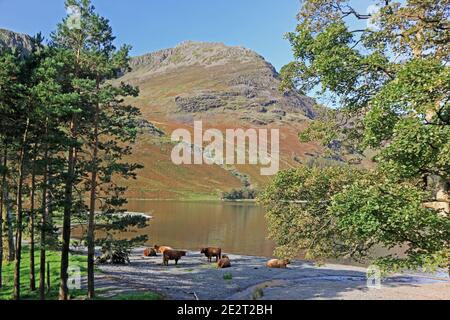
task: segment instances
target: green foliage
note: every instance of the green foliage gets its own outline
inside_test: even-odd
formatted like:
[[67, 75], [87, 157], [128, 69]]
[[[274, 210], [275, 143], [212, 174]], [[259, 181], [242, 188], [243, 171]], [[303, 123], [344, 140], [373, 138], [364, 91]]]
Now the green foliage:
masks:
[[227, 272], [227, 274], [226, 272], [223, 276], [223, 279], [226, 281], [230, 281], [234, 278], [233, 277], [232, 273]]
[[[1, 209], [7, 204], [16, 212], [18, 224], [7, 226], [9, 230], [15, 228], [18, 239], [30, 216], [38, 218], [30, 231], [40, 231], [41, 247], [48, 249], [57, 246], [62, 250], [61, 274], [63, 299], [68, 298], [64, 279], [70, 242], [71, 218], [86, 220], [86, 212], [90, 212], [89, 229], [93, 233], [97, 208], [115, 230], [124, 230], [129, 226], [141, 225], [136, 219], [122, 218], [123, 206], [127, 203], [123, 196], [126, 189], [119, 184], [124, 179], [133, 179], [141, 165], [127, 162], [124, 158], [130, 155], [139, 129], [140, 113], [138, 109], [125, 103], [124, 99], [138, 96], [138, 88], [124, 84], [111, 85], [112, 80], [116, 79], [128, 69], [130, 47], [124, 46], [118, 49], [114, 45], [114, 38], [109, 21], [97, 14], [90, 0], [66, 0], [66, 6], [77, 6], [81, 14], [81, 27], [77, 28], [67, 23], [71, 17], [66, 17], [53, 34], [49, 43], [45, 46], [40, 35], [33, 39], [33, 50], [26, 54], [5, 49], [0, 49], [0, 137]], [[54, 220], [57, 212], [64, 212], [62, 244], [55, 239]], [[88, 242], [91, 249], [95, 243], [91, 235]], [[20, 262], [20, 248], [17, 255], [17, 267]], [[93, 277], [92, 263], [88, 276]], [[20, 298], [17, 285], [16, 298]]]
[[404, 182], [400, 183], [388, 181], [382, 181], [378, 183], [371, 181], [363, 182], [359, 181], [334, 197], [328, 210], [337, 217], [337, 231], [343, 234], [344, 244], [352, 248], [351, 257], [365, 257], [375, 245], [390, 249], [402, 247], [406, 250], [404, 255], [398, 256], [389, 255], [375, 261], [382, 267], [390, 271], [396, 271], [406, 269], [449, 267], [448, 256], [450, 252], [448, 248], [448, 240], [450, 236], [450, 221], [446, 217], [436, 214], [435, 210], [424, 207], [423, 203], [429, 200], [429, 194], [412, 184]]
[[[449, 58], [448, 31], [449, 18], [448, 1], [428, 2], [414, 2], [403, 4], [391, 1], [381, 5], [379, 13], [372, 17], [359, 14], [351, 8], [351, 1], [334, 0], [322, 1], [310, 0], [305, 2], [299, 16], [299, 24], [296, 31], [286, 35], [292, 45], [296, 61], [286, 66], [282, 72], [283, 86], [297, 89], [306, 92], [318, 87], [321, 94], [331, 94], [340, 109], [329, 114], [302, 134], [302, 140], [319, 140], [327, 147], [334, 139], [353, 147], [339, 150], [347, 154], [369, 147], [379, 149], [384, 157], [378, 161], [398, 162], [398, 167], [416, 162], [415, 166], [401, 171], [419, 175], [434, 174], [445, 175], [449, 170], [447, 151], [449, 118], [450, 68], [445, 63]], [[349, 30], [348, 23], [349, 18], [370, 19], [374, 27], [360, 30]], [[407, 163], [413, 149], [420, 149], [419, 157], [427, 153], [418, 163], [414, 160]], [[385, 151], [386, 141], [399, 142], [394, 147]]]
[[102, 246], [102, 256], [97, 258], [96, 262], [102, 264], [111, 264], [124, 265], [130, 263], [130, 258], [131, 252], [130, 243], [127, 241], [115, 241], [111, 238], [102, 241], [103, 245]]
[[302, 167], [280, 172], [259, 199], [267, 208], [267, 217], [269, 228], [269, 237], [278, 244], [275, 254], [281, 258], [295, 258], [303, 250], [308, 259], [314, 259], [323, 260], [331, 257], [336, 258], [347, 254], [352, 250], [348, 245], [344, 245], [343, 235], [339, 232], [336, 217], [328, 208], [333, 197], [359, 180], [369, 180], [373, 178], [370, 173], [348, 167], [330, 167], [321, 169], [317, 167]]
[[99, 297], [94, 300], [115, 300], [120, 301], [118, 300], [127, 301], [146, 301], [163, 300], [163, 298], [158, 294], [151, 292], [146, 292], [142, 293], [132, 293], [120, 294], [112, 297], [106, 298], [108, 299]]
[[[450, 234], [450, 223], [447, 218], [436, 214], [434, 210], [425, 208], [422, 204], [429, 199], [429, 195], [414, 185], [406, 182], [400, 183], [382, 179], [375, 173], [343, 166], [323, 168], [306, 167], [280, 172], [259, 200], [268, 208], [267, 218], [269, 225], [270, 236], [278, 245], [275, 253], [281, 258], [294, 258], [303, 252], [308, 259], [323, 261], [327, 259], [344, 257], [363, 262], [370, 262], [374, 260], [387, 271], [396, 271], [403, 267], [415, 268], [422, 267], [448, 267], [448, 241]], [[379, 247], [390, 249], [407, 246], [405, 254], [380, 257], [372, 256], [373, 249]]]
[[141, 246], [148, 240], [148, 236], [144, 235], [125, 240], [120, 240], [116, 238], [117, 233], [131, 228], [135, 229], [147, 227], [147, 218], [138, 215], [114, 214], [102, 213], [104, 214], [97, 215], [96, 220], [100, 219], [105, 222], [105, 224], [102, 229], [106, 232], [106, 236], [103, 238], [99, 238], [95, 240], [96, 245], [102, 247], [102, 256], [97, 261], [101, 263], [124, 264], [129, 263], [129, 258], [132, 248], [141, 245]]
[[[327, 155], [343, 159], [360, 160], [367, 150], [376, 153], [377, 171], [364, 173], [357, 179], [340, 181], [338, 191], [334, 192], [328, 182], [331, 173], [326, 169], [305, 174], [294, 172], [281, 173], [263, 197], [270, 210], [271, 235], [279, 245], [278, 254], [291, 256], [301, 248], [311, 257], [318, 258], [349, 256], [355, 258], [370, 258], [370, 248], [377, 244], [391, 249], [396, 246], [407, 246], [406, 257], [384, 257], [377, 262], [385, 269], [391, 269], [448, 266], [449, 236], [448, 213], [425, 208], [424, 203], [435, 201], [426, 191], [431, 188], [430, 181], [438, 181], [441, 193], [448, 196], [450, 165], [450, 65], [450, 43], [449, 39], [450, 5], [447, 0], [429, 1], [378, 1], [379, 12], [372, 14], [358, 13], [352, 6], [353, 0], [308, 0], [303, 2], [297, 29], [286, 36], [293, 48], [295, 60], [282, 69], [282, 87], [307, 92], [318, 88], [318, 95], [329, 97], [336, 108], [324, 113], [321, 118], [300, 134], [301, 141], [318, 141], [328, 148]], [[312, 186], [311, 190], [324, 199], [323, 205], [304, 188], [296, 189], [311, 180], [326, 189], [329, 193]], [[370, 19], [370, 27], [355, 30], [350, 27]], [[293, 201], [306, 200], [301, 207], [288, 204], [284, 200]]]
[[258, 300], [264, 297], [264, 290], [261, 288], [257, 288], [253, 291], [252, 296], [252, 300]]
[[234, 189], [229, 192], [224, 192], [222, 195], [222, 199], [227, 200], [253, 200], [257, 198], [258, 193], [256, 190], [249, 188], [245, 188], [241, 189]]

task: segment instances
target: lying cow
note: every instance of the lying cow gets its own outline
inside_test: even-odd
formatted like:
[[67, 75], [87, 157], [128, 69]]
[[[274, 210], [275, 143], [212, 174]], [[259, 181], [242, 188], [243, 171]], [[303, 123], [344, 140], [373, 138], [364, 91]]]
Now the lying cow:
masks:
[[268, 261], [266, 265], [269, 268], [274, 268], [283, 269], [287, 268], [287, 264], [288, 265], [291, 263], [290, 260], [284, 260], [275, 259]]
[[168, 246], [161, 246], [155, 245], [154, 248], [156, 251], [156, 252], [164, 254], [165, 251], [168, 250], [173, 250], [173, 248]]
[[224, 254], [220, 260], [219, 260], [218, 264], [218, 268], [224, 269], [225, 268], [230, 268], [231, 266], [231, 262], [229, 257], [225, 255]]
[[216, 257], [216, 262], [218, 262], [222, 257], [222, 249], [220, 248], [214, 248], [210, 247], [208, 248], [204, 248], [201, 250], [201, 254], [203, 254], [207, 257], [209, 262], [212, 262], [212, 258], [215, 257]]
[[157, 255], [157, 251], [153, 248], [146, 248], [144, 251], [144, 256], [147, 257], [156, 257]]
[[182, 251], [167, 249], [169, 250], [165, 250], [163, 254], [163, 264], [168, 267], [170, 259], [171, 260], [175, 260], [175, 265], [177, 265], [179, 260], [182, 258], [180, 257], [186, 256], [187, 252], [186, 251]]

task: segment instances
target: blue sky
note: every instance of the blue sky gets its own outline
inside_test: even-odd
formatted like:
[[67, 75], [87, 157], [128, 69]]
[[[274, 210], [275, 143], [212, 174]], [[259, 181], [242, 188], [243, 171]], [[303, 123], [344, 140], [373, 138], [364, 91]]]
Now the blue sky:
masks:
[[[113, 0], [93, 0], [93, 4], [102, 15], [110, 19], [117, 39], [117, 44], [127, 43], [133, 46], [133, 55], [138, 55], [174, 46], [183, 41], [188, 40], [222, 42], [228, 45], [241, 45], [256, 51], [262, 55], [279, 70], [282, 66], [292, 60], [291, 50], [289, 44], [283, 37], [286, 32], [293, 31], [296, 25], [296, 15], [300, 7], [300, 0]], [[0, 0], [0, 28], [4, 28], [33, 35], [40, 31], [45, 35], [49, 34], [65, 14], [64, 0]], [[369, 0], [357, 1], [359, 7], [366, 8]]]

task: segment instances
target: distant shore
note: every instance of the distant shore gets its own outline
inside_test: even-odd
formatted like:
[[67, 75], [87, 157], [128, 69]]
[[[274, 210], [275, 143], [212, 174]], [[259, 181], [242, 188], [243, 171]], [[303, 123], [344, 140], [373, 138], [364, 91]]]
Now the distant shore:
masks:
[[157, 199], [137, 198], [129, 198], [128, 201], [140, 201], [159, 202], [157, 201], [166, 202], [172, 201], [185, 202], [214, 202], [218, 203], [222, 202], [227, 203], [227, 202], [231, 203], [235, 202], [238, 203], [240, 202], [257, 203], [257, 199], [241, 199], [231, 200], [216, 198], [218, 199], [211, 199], [207, 198], [201, 199], [188, 199], [190, 198], [182, 199]]

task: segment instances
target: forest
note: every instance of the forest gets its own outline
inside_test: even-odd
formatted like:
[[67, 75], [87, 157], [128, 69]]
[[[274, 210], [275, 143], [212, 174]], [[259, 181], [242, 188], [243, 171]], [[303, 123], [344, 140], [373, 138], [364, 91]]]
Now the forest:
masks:
[[[133, 97], [139, 94], [138, 88], [123, 84], [114, 86], [111, 81], [128, 69], [130, 47], [124, 46], [118, 49], [113, 45], [114, 37], [108, 20], [97, 14], [89, 1], [68, 0], [65, 5], [80, 7], [81, 23], [78, 27], [73, 27], [69, 16], [57, 26], [48, 43], [39, 35], [34, 38], [31, 52], [25, 54], [19, 50], [3, 49], [0, 56], [0, 129], [1, 151], [0, 246], [0, 288], [3, 259], [14, 262], [14, 299], [21, 299], [22, 278], [21, 269], [23, 250], [23, 239], [28, 238], [30, 271], [29, 280], [30, 292], [38, 289], [40, 299], [45, 299], [47, 292], [46, 258], [48, 250], [58, 250], [61, 254], [59, 277], [59, 300], [66, 300], [70, 298], [67, 282], [71, 244], [71, 224], [77, 217], [88, 224], [87, 253], [88, 297], [94, 298], [95, 226], [98, 220], [110, 223], [112, 230], [120, 230], [145, 223], [141, 217], [121, 218], [115, 214], [122, 212], [124, 188], [117, 184], [117, 178], [132, 179], [141, 165], [127, 162], [124, 158], [131, 153], [132, 145], [139, 131], [140, 113], [138, 109], [123, 102], [126, 97]], [[105, 249], [123, 245], [110, 240], [101, 244]], [[39, 277], [35, 269], [35, 254], [39, 253]], [[56, 222], [60, 222], [61, 228], [56, 228]]]

